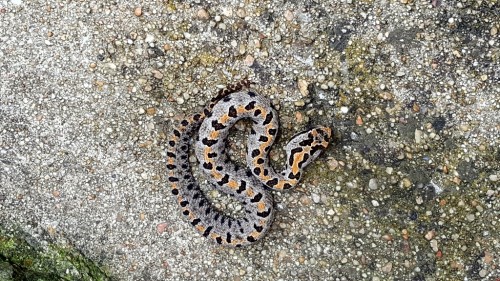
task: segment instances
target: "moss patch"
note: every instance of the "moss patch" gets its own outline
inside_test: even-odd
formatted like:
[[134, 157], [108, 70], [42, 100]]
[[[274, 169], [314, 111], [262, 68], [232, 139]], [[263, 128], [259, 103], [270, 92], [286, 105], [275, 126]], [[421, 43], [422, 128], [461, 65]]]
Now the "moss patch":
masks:
[[110, 280], [109, 275], [98, 266], [75, 250], [71, 248], [52, 244], [42, 246], [37, 242], [32, 241], [28, 236], [19, 232], [15, 233], [8, 233], [0, 227], [0, 280], [35, 280], [39, 281], [48, 280]]

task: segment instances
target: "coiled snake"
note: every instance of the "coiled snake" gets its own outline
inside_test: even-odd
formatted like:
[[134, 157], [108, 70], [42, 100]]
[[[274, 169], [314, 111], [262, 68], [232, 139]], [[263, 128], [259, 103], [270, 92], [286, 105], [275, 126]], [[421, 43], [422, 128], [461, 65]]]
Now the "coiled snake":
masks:
[[[302, 170], [327, 147], [331, 136], [331, 128], [320, 126], [294, 136], [285, 147], [287, 163], [285, 170], [277, 174], [269, 164], [268, 153], [278, 132], [278, 116], [267, 98], [243, 88], [249, 88], [249, 82], [245, 80], [222, 91], [210, 102], [201, 113], [197, 113], [182, 121], [174, 129], [168, 140], [167, 160], [168, 178], [172, 192], [181, 208], [184, 215], [199, 233], [219, 244], [236, 247], [252, 244], [264, 236], [273, 221], [274, 211], [272, 197], [266, 189], [285, 190], [293, 188], [301, 178]], [[197, 131], [198, 135], [195, 145], [195, 152], [201, 168], [207, 175], [213, 186], [223, 192], [229, 194], [241, 202], [244, 207], [244, 215], [240, 219], [228, 216], [216, 209], [203, 193], [194, 177], [188, 160], [190, 141]], [[231, 162], [225, 150], [225, 141], [232, 126], [239, 120], [245, 118], [252, 119], [253, 125], [248, 137], [246, 159], [248, 168], [239, 167]]]

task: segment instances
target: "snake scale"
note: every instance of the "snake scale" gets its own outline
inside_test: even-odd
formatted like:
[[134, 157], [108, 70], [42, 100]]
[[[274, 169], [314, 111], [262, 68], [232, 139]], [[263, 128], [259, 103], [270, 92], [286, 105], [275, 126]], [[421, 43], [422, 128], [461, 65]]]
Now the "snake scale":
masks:
[[[287, 163], [284, 171], [278, 173], [269, 165], [268, 154], [278, 132], [278, 115], [271, 105], [268, 99], [249, 90], [250, 81], [244, 80], [239, 83], [228, 87], [220, 92], [201, 112], [181, 121], [173, 130], [168, 139], [167, 161], [168, 179], [172, 192], [181, 208], [183, 214], [200, 234], [222, 245], [237, 247], [252, 244], [264, 236], [273, 221], [274, 212], [272, 195], [265, 189], [276, 190], [287, 190], [293, 188], [301, 178], [302, 170], [319, 155], [328, 145], [331, 135], [331, 128], [320, 126], [294, 136], [285, 147]], [[219, 190], [232, 196], [242, 203], [245, 212], [242, 217], [233, 218], [216, 209], [203, 193], [194, 177], [188, 160], [189, 156], [190, 142], [195, 137], [195, 153], [200, 165], [200, 169], [206, 173], [213, 186]], [[252, 120], [252, 128], [248, 137], [246, 159], [248, 168], [240, 167], [231, 162], [226, 152], [226, 141], [230, 128], [239, 120], [244, 118]]]

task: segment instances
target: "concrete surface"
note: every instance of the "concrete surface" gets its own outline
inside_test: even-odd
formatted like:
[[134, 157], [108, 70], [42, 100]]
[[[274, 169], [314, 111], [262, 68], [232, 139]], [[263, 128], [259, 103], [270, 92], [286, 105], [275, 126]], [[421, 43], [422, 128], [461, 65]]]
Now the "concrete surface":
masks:
[[[500, 125], [499, 5], [496, 0], [482, 1], [409, 0], [393, 1], [53, 1], [0, 0], [0, 222], [3, 229], [20, 229], [39, 241], [52, 241], [73, 247], [121, 280], [499, 280], [499, 147]], [[278, 166], [283, 160], [282, 145], [295, 133], [313, 124], [331, 125], [337, 134], [331, 147], [307, 172], [300, 188], [275, 196], [278, 212], [272, 230], [262, 242], [249, 248], [227, 249], [206, 242], [184, 221], [168, 189], [165, 176], [165, 138], [174, 121], [200, 110], [219, 88], [247, 76], [256, 83], [256, 90], [271, 98], [280, 113], [283, 134], [272, 155]], [[240, 124], [231, 140], [231, 151], [241, 159], [246, 125]], [[218, 207], [231, 213], [239, 206], [218, 192], [207, 191]]]

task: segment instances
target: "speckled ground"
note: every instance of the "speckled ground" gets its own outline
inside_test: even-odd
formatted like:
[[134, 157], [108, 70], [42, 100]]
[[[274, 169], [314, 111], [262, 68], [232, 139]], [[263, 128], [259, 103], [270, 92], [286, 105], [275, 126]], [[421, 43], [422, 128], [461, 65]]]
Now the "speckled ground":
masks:
[[[497, 1], [417, 1], [411, 0], [389, 1], [133, 1], [124, 5], [121, 1], [0, 1], [0, 222], [3, 229], [21, 229], [37, 240], [69, 244], [109, 271], [117, 280], [499, 280], [499, 258], [500, 94], [500, 8]], [[284, 159], [280, 146], [295, 133], [314, 124], [331, 125], [335, 131], [335, 142], [308, 171], [300, 187], [288, 193], [274, 193], [278, 212], [270, 234], [258, 245], [241, 249], [220, 248], [204, 240], [182, 219], [177, 206], [169, 194], [165, 176], [165, 136], [175, 120], [197, 111], [215, 94], [218, 88], [247, 76], [256, 83], [255, 89], [270, 98], [280, 113], [282, 138], [271, 156], [278, 166]], [[241, 161], [246, 124], [237, 125], [229, 150]], [[236, 213], [240, 207], [220, 193], [206, 190], [221, 209]]]

